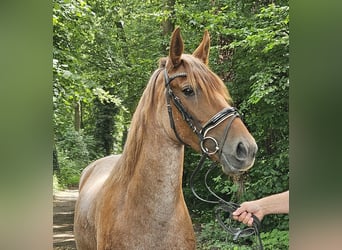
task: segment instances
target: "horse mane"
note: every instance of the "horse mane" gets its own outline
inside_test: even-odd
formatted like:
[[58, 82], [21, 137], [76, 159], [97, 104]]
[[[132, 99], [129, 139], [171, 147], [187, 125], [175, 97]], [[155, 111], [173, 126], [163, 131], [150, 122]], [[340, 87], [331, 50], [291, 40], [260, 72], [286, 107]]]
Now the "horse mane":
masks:
[[149, 118], [149, 115], [154, 104], [155, 86], [157, 82], [157, 79], [160, 73], [164, 69], [162, 64], [160, 61], [159, 67], [151, 76], [133, 115], [127, 137], [121, 158], [117, 163], [118, 168], [113, 169], [116, 173], [111, 175], [114, 181], [121, 181], [125, 182], [133, 175], [136, 163], [139, 159], [141, 149], [143, 142], [144, 134], [146, 131], [147, 122], [154, 122], [154, 120]]
[[[148, 132], [146, 131], [147, 123], [156, 122], [151, 116], [156, 114], [155, 110], [157, 98], [164, 98], [160, 95], [164, 95], [164, 82], [161, 89], [157, 90], [158, 81], [157, 80], [160, 74], [164, 69], [169, 67], [169, 59], [164, 57], [159, 60], [159, 67], [151, 76], [134, 113], [132, 119], [124, 149], [121, 157], [118, 163], [118, 168], [113, 169], [117, 173], [110, 175], [118, 181], [128, 181], [132, 175], [133, 175], [136, 163], [139, 159], [144, 136]], [[194, 89], [200, 88], [202, 92], [209, 102], [210, 104], [210, 100], [215, 100], [215, 96], [220, 95], [224, 97], [229, 103], [232, 103], [228, 90], [221, 79], [214, 73], [200, 60], [188, 54], [183, 54], [182, 59], [183, 65], [187, 74], [187, 79]]]

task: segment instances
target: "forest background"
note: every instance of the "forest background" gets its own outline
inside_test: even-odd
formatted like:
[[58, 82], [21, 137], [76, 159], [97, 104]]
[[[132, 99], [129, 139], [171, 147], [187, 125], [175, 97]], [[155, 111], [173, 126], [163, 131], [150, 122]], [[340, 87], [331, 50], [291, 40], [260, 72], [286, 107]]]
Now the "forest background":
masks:
[[[249, 0], [193, 1], [160, 0], [143, 2], [134, 0], [120, 1], [111, 1], [53, 0], [53, 115], [54, 137], [54, 184], [56, 188], [77, 186], [80, 173], [91, 161], [109, 154], [121, 153], [132, 115], [151, 74], [156, 69], [159, 58], [167, 55], [170, 35], [176, 25], [180, 27], [185, 43], [185, 51], [190, 54], [200, 42], [205, 28], [211, 35], [210, 68], [223, 79], [228, 88], [236, 106], [244, 115], [243, 119], [258, 143], [259, 149], [255, 165], [243, 178], [243, 187], [233, 180], [220, 175], [212, 180], [215, 191], [233, 200], [240, 202], [283, 191], [289, 188], [289, 121], [288, 117], [289, 87], [289, 12], [288, 1]], [[193, 196], [188, 185], [188, 180], [199, 159], [199, 155], [191, 150], [186, 149], [183, 187], [185, 198], [195, 226], [198, 230], [198, 240], [201, 249], [232, 249], [232, 244], [214, 220], [212, 205], [204, 204]], [[262, 239], [267, 249], [288, 249], [288, 215], [270, 215], [264, 218], [262, 225]], [[247, 247], [251, 244], [248, 240], [244, 240], [238, 245]]]

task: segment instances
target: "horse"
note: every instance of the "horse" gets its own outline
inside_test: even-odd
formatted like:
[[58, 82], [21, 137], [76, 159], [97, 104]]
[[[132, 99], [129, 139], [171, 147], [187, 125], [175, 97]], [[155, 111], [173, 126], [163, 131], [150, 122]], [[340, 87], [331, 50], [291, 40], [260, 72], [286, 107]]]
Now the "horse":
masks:
[[159, 66], [152, 74], [133, 115], [125, 145], [121, 155], [111, 155], [94, 161], [82, 171], [79, 186], [79, 196], [75, 206], [74, 232], [77, 249], [82, 250], [137, 249], [142, 250], [149, 249], [196, 249], [196, 242], [192, 222], [182, 193], [182, 184], [184, 145], [191, 146], [194, 150], [207, 154], [211, 160], [221, 163], [224, 174], [237, 174], [249, 169], [254, 163], [257, 146], [255, 140], [243, 123], [234, 107], [228, 90], [221, 79], [208, 67], [210, 44], [209, 32], [205, 31], [201, 42], [192, 54], [184, 54], [184, 43], [180, 33], [180, 29], [176, 28], [172, 33], [168, 56], [160, 59]]

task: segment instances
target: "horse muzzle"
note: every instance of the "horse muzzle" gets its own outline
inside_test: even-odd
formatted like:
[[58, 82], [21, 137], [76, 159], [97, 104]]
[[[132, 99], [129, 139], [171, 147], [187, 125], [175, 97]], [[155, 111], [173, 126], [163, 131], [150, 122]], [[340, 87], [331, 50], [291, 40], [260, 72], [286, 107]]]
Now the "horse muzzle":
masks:
[[222, 165], [223, 172], [227, 174], [236, 174], [240, 172], [246, 171], [253, 166], [258, 148], [256, 142], [247, 129], [240, 118], [240, 116], [235, 108], [225, 108], [210, 119], [203, 127], [201, 131], [202, 136], [201, 145], [202, 153], [206, 154], [221, 163]]
[[221, 162], [223, 172], [226, 174], [236, 174], [241, 173], [246, 171], [252, 167], [254, 163], [256, 154], [258, 149], [257, 145], [253, 139], [249, 141], [245, 140], [241, 140], [236, 143], [231, 143], [222, 149], [222, 153], [219, 158], [220, 164]]

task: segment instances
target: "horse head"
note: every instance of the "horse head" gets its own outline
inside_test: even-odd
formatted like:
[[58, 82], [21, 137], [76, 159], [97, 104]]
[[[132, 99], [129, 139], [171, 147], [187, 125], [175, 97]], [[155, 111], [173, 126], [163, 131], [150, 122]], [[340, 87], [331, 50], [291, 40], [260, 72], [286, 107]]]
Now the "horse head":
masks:
[[165, 126], [170, 136], [176, 143], [189, 145], [197, 151], [206, 154], [213, 160], [221, 163], [223, 172], [227, 174], [237, 174], [247, 170], [253, 166], [257, 149], [257, 145], [253, 137], [249, 132], [240, 117], [236, 109], [232, 106], [232, 102], [227, 88], [219, 77], [209, 69], [208, 64], [210, 45], [210, 40], [209, 33], [205, 31], [202, 41], [192, 55], [188, 54], [184, 54], [184, 44], [178, 27], [173, 33], [171, 38], [169, 56], [161, 60], [161, 67], [164, 68], [164, 73], [158, 76], [158, 81], [163, 81], [165, 86], [163, 92], [166, 96], [169, 118]]

